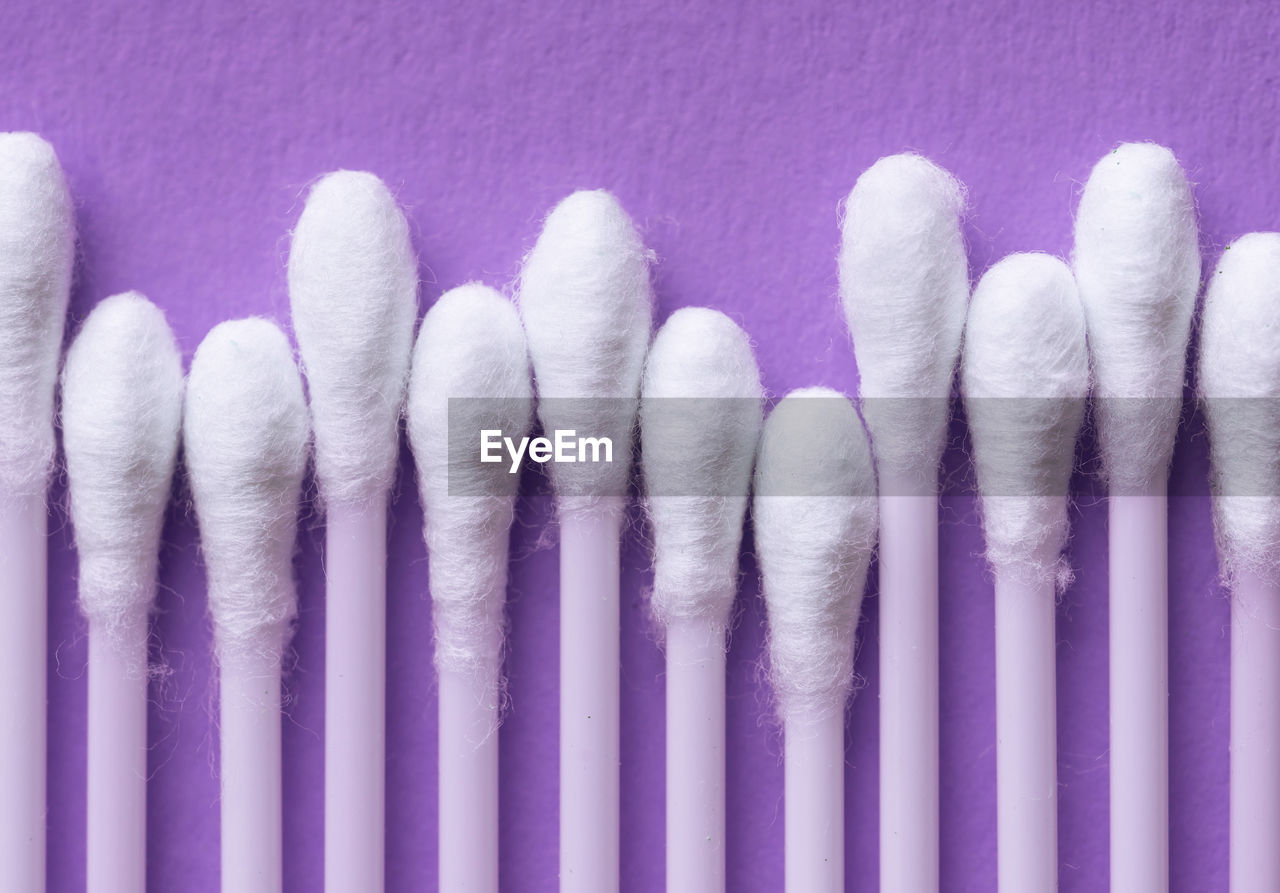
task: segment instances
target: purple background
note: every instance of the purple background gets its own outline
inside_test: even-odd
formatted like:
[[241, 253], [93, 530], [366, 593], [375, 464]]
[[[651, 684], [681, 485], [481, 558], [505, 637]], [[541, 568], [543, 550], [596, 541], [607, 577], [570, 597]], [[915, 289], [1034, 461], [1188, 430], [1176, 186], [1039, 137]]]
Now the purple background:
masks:
[[[509, 287], [547, 209], [574, 187], [615, 189], [657, 252], [659, 317], [690, 303], [727, 310], [753, 334], [770, 392], [818, 383], [855, 391], [856, 371], [836, 305], [837, 204], [861, 171], [879, 156], [911, 147], [933, 156], [970, 186], [969, 244], [974, 276], [1010, 250], [1068, 251], [1075, 197], [1094, 160], [1123, 138], [1171, 144], [1196, 181], [1207, 257], [1240, 232], [1277, 227], [1276, 67], [1280, 11], [1271, 3], [866, 3], [839, 9], [818, 3], [685, 4], [663, 0], [598, 3], [345, 3], [288, 10], [238, 0], [185, 4], [112, 0], [80, 4], [8, 2], [0, 29], [0, 129], [37, 129], [56, 143], [76, 196], [82, 254], [73, 321], [110, 293], [139, 288], [167, 310], [187, 355], [217, 320], [252, 313], [287, 319], [284, 266], [288, 236], [308, 181], [335, 167], [369, 168], [388, 180], [409, 210], [422, 260], [424, 307], [445, 288], [474, 278]], [[1207, 500], [1182, 496], [1171, 504], [1172, 861], [1175, 891], [1226, 889], [1228, 605], [1217, 582]], [[150, 806], [151, 890], [217, 890], [218, 812], [207, 621], [195, 531], [182, 497], [167, 528], [156, 654], [168, 670], [153, 688]], [[942, 760], [944, 890], [994, 889], [993, 609], [958, 426], [943, 518]], [[556, 889], [557, 568], [546, 498], [523, 503], [512, 566], [509, 717], [502, 731], [502, 885], [511, 892]], [[1062, 890], [1104, 890], [1107, 867], [1106, 512], [1083, 477], [1071, 555], [1079, 574], [1058, 615]], [[402, 475], [392, 531], [388, 878], [394, 892], [433, 889], [436, 862], [434, 705], [424, 551], [410, 475]], [[729, 889], [781, 890], [781, 746], [760, 678], [763, 615], [749, 558], [730, 659]], [[639, 529], [630, 531], [624, 562], [624, 890], [658, 891], [663, 883], [663, 680], [643, 601], [650, 572]], [[85, 637], [76, 609], [72, 537], [59, 506], [52, 541], [50, 857], [51, 891], [83, 888]], [[323, 649], [321, 533], [309, 517], [298, 560], [301, 606], [285, 736], [287, 889], [320, 890]], [[876, 605], [873, 576], [858, 667], [867, 684], [850, 709], [847, 786], [849, 890], [877, 889]], [[1173, 473], [1186, 482], [1205, 475], [1205, 442], [1194, 419], [1182, 433]]]

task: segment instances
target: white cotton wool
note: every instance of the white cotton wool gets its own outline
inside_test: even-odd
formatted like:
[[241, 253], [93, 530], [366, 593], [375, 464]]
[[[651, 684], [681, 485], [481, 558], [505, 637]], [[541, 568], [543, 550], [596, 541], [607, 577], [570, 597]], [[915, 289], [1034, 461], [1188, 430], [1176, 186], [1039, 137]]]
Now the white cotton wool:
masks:
[[517, 442], [529, 432], [533, 415], [532, 386], [524, 333], [514, 306], [495, 290], [479, 284], [467, 284], [445, 293], [425, 315], [415, 346], [407, 400], [408, 433], [417, 466], [424, 521], [435, 632], [435, 659], [438, 669], [471, 672], [492, 680], [500, 673], [510, 529], [519, 479], [503, 451], [501, 462], [480, 462], [482, 431], [497, 431]]
[[776, 406], [765, 422], [757, 459], [753, 513], [755, 549], [760, 565], [769, 626], [769, 652], [773, 685], [782, 718], [814, 719], [843, 709], [852, 685], [856, 627], [878, 526], [875, 473], [866, 432], [852, 404], [839, 393], [822, 387], [793, 391]]
[[526, 258], [521, 275], [518, 302], [526, 333], [538, 392], [538, 414], [545, 432], [576, 430], [578, 436], [609, 437], [613, 445], [612, 463], [550, 464], [550, 473], [564, 512], [567, 500], [580, 508], [595, 497], [624, 494], [628, 478], [643, 362], [650, 335], [652, 311], [651, 257], [629, 217], [612, 194], [599, 190], [574, 192], [552, 210], [535, 245]]
[[417, 262], [406, 220], [390, 191], [375, 175], [363, 172], [339, 171], [324, 177], [314, 185], [292, 236], [288, 272], [291, 314], [308, 387], [315, 435], [316, 474], [321, 496], [327, 503], [359, 505], [379, 497], [392, 485], [399, 448], [398, 428], [408, 374], [417, 310]]
[[704, 307], [677, 310], [658, 331], [646, 360], [640, 408], [641, 460], [648, 513], [653, 533], [655, 573], [652, 607], [661, 624], [687, 618], [706, 618], [717, 631], [726, 630], [738, 584], [739, 551], [755, 453], [763, 421], [763, 393], [757, 363], [746, 333], [724, 314]]
[[75, 246], [73, 207], [64, 175], [52, 145], [34, 133], [0, 133], [0, 495], [34, 495], [44, 491], [55, 451], [54, 399], [67, 304], [71, 285]]
[[1183, 171], [1170, 149], [1150, 143], [1124, 143], [1096, 164], [1084, 188], [1076, 217], [1073, 266], [1085, 312], [1096, 388], [1098, 429], [1103, 465], [1113, 491], [1141, 493], [1166, 477], [1181, 408], [1189, 329], [1201, 275], [1196, 218], [1191, 190]]
[[1219, 547], [1227, 577], [1242, 571], [1259, 575], [1272, 584], [1280, 582], [1280, 233], [1255, 233], [1244, 236], [1225, 250], [1208, 285], [1200, 337], [1199, 391], [1210, 435], [1215, 517]]
[[61, 416], [71, 513], [79, 562], [79, 596], [81, 609], [89, 620], [109, 631], [123, 631], [149, 612], [154, 600], [161, 534], [179, 445], [184, 383], [181, 357], [172, 332], [162, 312], [142, 295], [132, 292], [104, 299], [90, 314], [69, 349], [63, 371]]
[[1067, 496], [1076, 440], [1081, 427], [1090, 379], [1084, 315], [1074, 278], [1064, 262], [1045, 254], [1030, 253], [1009, 255], [985, 273], [975, 289], [967, 318], [961, 367], [961, 386], [971, 435], [987, 545], [987, 557], [998, 574], [1015, 576], [1033, 583], [1054, 582], [1064, 577], [1060, 556], [1068, 536]]
[[306, 467], [309, 427], [301, 380], [284, 332], [269, 320], [253, 318], [221, 323], [208, 333], [193, 358], [188, 380], [183, 431], [185, 460], [196, 511], [208, 580], [208, 599], [219, 660], [249, 654], [277, 660], [284, 649], [296, 610], [296, 593], [292, 570], [302, 478]]
[[965, 204], [964, 188], [952, 175], [920, 155], [900, 154], [880, 159], [859, 177], [845, 203], [839, 264], [840, 293], [857, 360], [861, 406], [875, 449], [882, 480], [892, 480], [894, 488], [932, 490], [945, 440], [951, 390], [969, 294], [968, 266], [960, 223]]

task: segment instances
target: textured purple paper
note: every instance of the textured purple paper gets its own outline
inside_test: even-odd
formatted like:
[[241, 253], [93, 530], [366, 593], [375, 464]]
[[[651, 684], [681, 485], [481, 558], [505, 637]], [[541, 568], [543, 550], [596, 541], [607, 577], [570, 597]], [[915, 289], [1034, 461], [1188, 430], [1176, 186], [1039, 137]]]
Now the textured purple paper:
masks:
[[[166, 309], [188, 356], [215, 321], [249, 313], [287, 318], [284, 267], [288, 235], [309, 180], [335, 167], [369, 168], [388, 180], [409, 210], [422, 260], [424, 307], [445, 288], [474, 278], [509, 287], [547, 209], [574, 187], [615, 189], [657, 251], [659, 316], [690, 303], [725, 309], [755, 335], [766, 385], [775, 394], [814, 383], [855, 390], [855, 368], [836, 303], [837, 207], [860, 171], [881, 155], [910, 148], [929, 154], [969, 184], [972, 210], [967, 232], [974, 275], [1011, 250], [1067, 251], [1078, 187], [1097, 158], [1124, 138], [1171, 144], [1196, 180], [1208, 262], [1236, 234], [1279, 226], [1276, 48], [1280, 13], [1273, 4], [1097, 3], [878, 4], [606, 2], [335, 3], [291, 10], [237, 0], [191, 4], [106, 0], [90, 4], [7, 3], [0, 29], [0, 130], [37, 129], [56, 143], [76, 196], [82, 248], [74, 321], [110, 293], [139, 288]], [[156, 654], [168, 670], [153, 688], [149, 838], [152, 891], [212, 891], [218, 888], [216, 743], [203, 580], [192, 522], [182, 496], [167, 528]], [[1175, 891], [1224, 890], [1226, 881], [1228, 608], [1217, 575], [1207, 500], [1185, 496], [1171, 503], [1172, 865]], [[961, 441], [946, 456], [951, 475], [942, 528], [943, 889], [987, 892], [995, 885], [993, 607]], [[556, 889], [557, 570], [545, 497], [523, 504], [512, 566], [509, 717], [502, 731], [502, 889], [516, 893]], [[1104, 507], [1084, 480], [1071, 557], [1079, 573], [1058, 614], [1062, 890], [1105, 890], [1107, 868], [1106, 543]], [[435, 882], [435, 726], [425, 562], [411, 477], [402, 473], [391, 538], [388, 878], [391, 891], [432, 890]], [[738, 892], [782, 889], [781, 749], [760, 676], [763, 615], [750, 559], [729, 661], [729, 889]], [[663, 883], [663, 666], [645, 615], [648, 558], [634, 529], [624, 554], [624, 891], [660, 891]], [[83, 889], [86, 638], [74, 604], [75, 561], [64, 509], [53, 518], [50, 689], [50, 890]], [[323, 678], [321, 532], [309, 517], [297, 563], [302, 600], [286, 727], [286, 888], [321, 890]], [[857, 667], [867, 683], [850, 711], [847, 788], [849, 890], [877, 889], [876, 599], [871, 593]], [[1182, 481], [1206, 474], [1205, 442], [1194, 420], [1182, 434], [1173, 472]]]

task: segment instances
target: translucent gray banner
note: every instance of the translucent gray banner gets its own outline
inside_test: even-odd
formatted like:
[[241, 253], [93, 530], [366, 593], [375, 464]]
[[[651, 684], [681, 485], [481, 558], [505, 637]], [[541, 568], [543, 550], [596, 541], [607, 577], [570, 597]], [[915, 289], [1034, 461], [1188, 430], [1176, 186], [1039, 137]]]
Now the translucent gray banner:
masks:
[[[1080, 438], [1073, 438], [1071, 415], [1080, 411], [1079, 402], [1039, 398], [990, 398], [969, 401], [891, 398], [859, 400], [860, 413], [880, 426], [896, 418], [914, 430], [916, 420], [946, 418], [947, 453], [942, 464], [951, 470], [951, 490], [957, 465], [975, 489], [973, 424], [981, 425], [983, 493], [993, 496], [1065, 496], [1073, 487], [1098, 493], [1097, 477], [1105, 473], [1097, 457], [1106, 445], [1112, 462], [1125, 462], [1127, 446], [1137, 451], [1167, 441], [1167, 420], [1174, 411], [1193, 457], [1204, 453], [1205, 414], [1223, 438], [1215, 458], [1224, 474], [1209, 475], [1200, 461], [1179, 464], [1168, 483], [1156, 476], [1149, 491], [1174, 496], [1280, 496], [1280, 453], [1270, 445], [1280, 441], [1280, 399], [1222, 398], [1193, 405], [1170, 399], [1092, 399]], [[605, 398], [542, 399], [538, 417], [555, 422], [556, 428], [512, 433], [489, 421], [515, 416], [508, 401], [488, 398], [454, 398], [449, 401], [449, 494], [471, 498], [498, 492], [501, 477], [533, 469], [548, 474], [559, 492], [598, 497], [626, 495], [632, 477], [622, 473], [632, 461], [641, 475], [639, 420], [644, 418], [646, 440], [661, 439], [687, 453], [691, 471], [674, 490], [668, 481], [642, 481], [646, 497], [722, 497], [741, 495], [723, 491], [718, 475], [696, 473], [713, 465], [726, 450], [715, 420], [752, 411], [756, 401], [719, 398], [665, 398], [643, 401]], [[789, 414], [787, 438], [826, 437], [828, 414], [842, 411], [843, 401], [815, 396]], [[823, 475], [794, 476], [763, 496], [875, 496], [875, 483], [838, 493], [817, 483]], [[921, 495], [935, 491], [924, 467], [919, 477], [882, 475], [879, 495]], [[1059, 446], [1050, 450], [1041, 433], [1056, 426]], [[1067, 485], [1059, 466], [1063, 449], [1069, 452]], [[629, 429], [617, 427], [619, 418], [636, 420]], [[833, 450], [852, 449], [851, 444], [832, 444]], [[1140, 496], [1142, 487], [1125, 491]], [[1108, 433], [1100, 438], [1099, 423]]]

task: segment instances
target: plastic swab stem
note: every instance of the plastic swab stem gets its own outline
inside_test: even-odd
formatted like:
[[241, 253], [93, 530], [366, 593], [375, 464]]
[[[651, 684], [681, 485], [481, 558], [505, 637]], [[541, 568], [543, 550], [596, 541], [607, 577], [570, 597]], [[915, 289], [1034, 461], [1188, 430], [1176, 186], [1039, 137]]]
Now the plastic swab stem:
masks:
[[475, 673], [442, 668], [439, 674], [439, 888], [442, 893], [497, 893], [499, 877], [498, 692], [496, 681]]
[[109, 628], [97, 622], [90, 622], [88, 653], [87, 868], [87, 893], [122, 893], [146, 889], [147, 681], [147, 616], [142, 614], [129, 620], [127, 628]]
[[725, 671], [726, 661], [724, 633], [703, 617], [673, 619], [666, 629], [666, 848], [667, 893], [723, 893], [725, 886]]
[[1163, 893], [1169, 889], [1168, 807], [1168, 657], [1167, 496], [1162, 482], [1155, 493], [1139, 495], [1111, 495], [1109, 503], [1110, 619], [1110, 780], [1111, 890], [1139, 890], [1149, 893]]
[[1231, 893], [1267, 893], [1280, 889], [1280, 695], [1280, 589], [1249, 572], [1237, 572], [1232, 596], [1231, 681], [1230, 845], [1229, 872]]
[[882, 482], [880, 502], [880, 740], [881, 780], [880, 803], [881, 893], [935, 893], [939, 888], [939, 812], [938, 513], [936, 493], [922, 495], [895, 493], [895, 484]]
[[22, 497], [0, 495], [0, 793], [0, 865], [7, 884], [26, 893], [39, 893], [45, 889], [46, 731], [47, 545], [47, 516], [44, 494]]
[[1030, 583], [997, 575], [995, 590], [996, 629], [998, 882], [1001, 893], [1054, 893], [1057, 889], [1057, 780], [1056, 775], [1055, 594], [1053, 582]]
[[282, 780], [280, 670], [278, 658], [238, 653], [223, 662], [220, 669], [221, 707], [221, 767], [222, 893], [275, 893], [282, 889]]
[[623, 504], [619, 497], [603, 497], [584, 510], [562, 512], [560, 551], [561, 599], [560, 616], [561, 685], [560, 718], [560, 893], [615, 893], [619, 889], [620, 803], [620, 702], [619, 547]]
[[328, 509], [326, 535], [325, 873], [327, 893], [379, 893], [384, 888], [386, 627], [386, 503], [383, 495], [362, 506], [332, 505]]
[[785, 887], [788, 893], [841, 893], [844, 888], [844, 712], [838, 706], [819, 719], [789, 717], [785, 723], [784, 761], [785, 783]]

